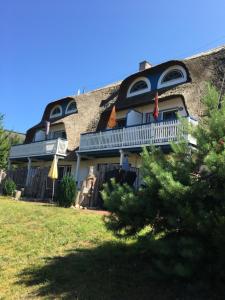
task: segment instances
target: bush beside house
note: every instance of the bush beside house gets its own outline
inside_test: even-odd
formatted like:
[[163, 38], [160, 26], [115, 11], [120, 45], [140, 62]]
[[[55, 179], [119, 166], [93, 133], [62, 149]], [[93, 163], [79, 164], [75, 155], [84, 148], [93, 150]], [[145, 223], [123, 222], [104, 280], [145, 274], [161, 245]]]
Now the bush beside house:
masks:
[[9, 196], [14, 196], [16, 189], [16, 185], [14, 181], [10, 179], [5, 179], [2, 184], [2, 190], [4, 195]]
[[57, 203], [62, 207], [69, 207], [73, 204], [74, 204], [77, 191], [76, 184], [73, 177], [71, 176], [64, 176], [62, 180], [59, 184], [57, 194]]

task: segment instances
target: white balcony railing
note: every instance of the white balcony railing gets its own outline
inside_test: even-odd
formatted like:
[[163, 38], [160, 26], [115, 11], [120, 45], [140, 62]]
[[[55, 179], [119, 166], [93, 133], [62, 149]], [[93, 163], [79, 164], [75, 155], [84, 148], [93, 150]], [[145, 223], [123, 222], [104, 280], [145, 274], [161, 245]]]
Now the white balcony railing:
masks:
[[50, 155], [54, 155], [65, 156], [66, 154], [67, 149], [68, 145], [68, 141], [58, 138], [59, 139], [50, 140], [35, 142], [27, 144], [16, 145], [11, 147], [10, 154], [10, 159], [17, 158], [45, 156]]
[[[178, 140], [181, 136], [187, 139], [187, 140], [191, 139], [189, 135], [182, 132], [179, 120], [175, 120], [171, 121], [168, 121], [156, 123], [146, 124], [120, 129], [112, 130], [107, 130], [102, 132], [82, 134], [80, 140], [80, 145], [79, 152], [105, 150], [125, 148], [132, 148], [139, 147], [147, 145], [165, 145]], [[196, 142], [193, 139], [189, 142], [194, 143]], [[191, 122], [191, 119], [188, 120]]]

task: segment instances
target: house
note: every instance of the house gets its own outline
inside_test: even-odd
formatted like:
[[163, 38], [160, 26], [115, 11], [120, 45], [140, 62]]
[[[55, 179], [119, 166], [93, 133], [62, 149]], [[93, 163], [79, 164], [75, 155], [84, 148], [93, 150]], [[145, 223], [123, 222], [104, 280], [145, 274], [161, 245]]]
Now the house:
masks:
[[[93, 167], [96, 177], [106, 165], [117, 166], [122, 164], [126, 155], [131, 168], [139, 169], [141, 163], [140, 154], [142, 147], [150, 144], [160, 146], [165, 151], [170, 151], [170, 143], [177, 140], [179, 135], [179, 121], [177, 114], [195, 124], [204, 111], [200, 101], [206, 82], [210, 81], [220, 89], [225, 68], [225, 46], [217, 48], [183, 60], [172, 60], [153, 66], [146, 61], [140, 63], [138, 72], [129, 76], [122, 81], [84, 94], [68, 97], [49, 103], [45, 109], [41, 122], [27, 131], [26, 138], [24, 144], [12, 147], [10, 154], [10, 162], [28, 168], [26, 183], [28, 183], [31, 174], [30, 170], [37, 168], [49, 168], [54, 156], [58, 156], [59, 178], [68, 173], [72, 174], [80, 187], [83, 181], [87, 177], [90, 167]], [[112, 129], [106, 128], [113, 106], [116, 110], [117, 127]], [[156, 122], [153, 117], [153, 113], [156, 94], [158, 92], [159, 106], [159, 116]], [[190, 145], [195, 146], [195, 142], [191, 136], [184, 135]], [[50, 127], [46, 135], [46, 123]]]
[[[152, 145], [160, 146], [166, 152], [170, 151], [170, 145], [171, 141], [176, 141], [179, 135], [179, 125], [180, 121], [177, 118], [177, 114], [185, 118], [191, 123], [196, 124], [198, 119], [205, 112], [200, 100], [205, 87], [206, 82], [211, 82], [220, 89], [225, 69], [225, 46], [182, 60], [173, 60], [154, 66], [145, 61], [140, 64], [138, 72], [129, 76], [122, 81], [117, 95], [110, 107], [105, 109], [100, 116], [98, 124], [94, 131], [82, 133], [80, 139], [80, 146], [77, 155], [77, 166], [76, 179], [78, 182], [83, 180], [80, 170], [93, 165], [97, 171], [103, 166], [107, 164], [122, 164], [125, 154], [132, 168], [140, 168], [141, 163], [140, 154], [143, 146]], [[115, 104], [117, 120], [117, 127], [113, 129], [108, 129], [107, 124], [113, 106]], [[159, 116], [157, 121], [154, 120], [153, 113], [156, 93], [158, 93], [159, 105]], [[191, 146], [195, 146], [195, 141], [190, 135], [185, 136]]]
[[[38, 170], [49, 168], [55, 155], [58, 157], [59, 180], [66, 174], [75, 174], [76, 158], [75, 150], [79, 148], [79, 138], [81, 133], [87, 131], [92, 130], [95, 126], [96, 119], [103, 109], [102, 102], [106, 105], [117, 95], [119, 83], [116, 83], [87, 93], [75, 96], [69, 96], [52, 102], [47, 105], [44, 111], [41, 121], [26, 132], [26, 137], [23, 144], [16, 145], [11, 148], [9, 159], [11, 165], [18, 165], [17, 172], [20, 170], [22, 175], [15, 175], [13, 179], [17, 182], [20, 187], [30, 185], [30, 179], [32, 179]], [[40, 175], [47, 181], [47, 171]], [[42, 191], [40, 195], [41, 198], [49, 195]], [[51, 184], [46, 183], [46, 190], [51, 189]], [[45, 133], [48, 125], [48, 134]]]

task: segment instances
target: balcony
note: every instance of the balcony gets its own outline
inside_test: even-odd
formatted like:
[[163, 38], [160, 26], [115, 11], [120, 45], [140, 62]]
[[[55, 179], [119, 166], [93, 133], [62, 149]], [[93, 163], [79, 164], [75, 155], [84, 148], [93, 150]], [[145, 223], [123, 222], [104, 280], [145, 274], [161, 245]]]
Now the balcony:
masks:
[[62, 156], [66, 156], [66, 153], [68, 145], [68, 141], [58, 138], [58, 139], [35, 142], [27, 144], [16, 145], [11, 147], [9, 159], [15, 159], [31, 157], [45, 157], [55, 155]]
[[[86, 152], [108, 150], [118, 149], [135, 148], [139, 148], [143, 146], [152, 145], [168, 145], [172, 142], [176, 142], [182, 137], [192, 144], [195, 144], [195, 141], [193, 137], [181, 130], [180, 120], [173, 120], [171, 121], [167, 121], [156, 123], [145, 124], [124, 128], [123, 129], [107, 130], [102, 132], [94, 133], [90, 133], [82, 134], [80, 140], [80, 145], [79, 152]], [[188, 122], [196, 124], [197, 122], [188, 117]]]

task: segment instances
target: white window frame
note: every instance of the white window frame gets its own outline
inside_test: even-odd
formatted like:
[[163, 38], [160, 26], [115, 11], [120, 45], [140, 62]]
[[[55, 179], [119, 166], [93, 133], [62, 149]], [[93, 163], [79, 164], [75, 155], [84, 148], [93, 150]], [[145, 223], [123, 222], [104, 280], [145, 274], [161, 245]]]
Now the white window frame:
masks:
[[172, 109], [168, 109], [161, 111], [162, 115], [162, 121], [164, 121], [164, 113], [173, 112], [174, 111], [179, 114], [179, 108], [170, 108]]
[[70, 105], [70, 104], [74, 102], [76, 104], [75, 100], [71, 100], [68, 104], [66, 108], [65, 114], [69, 114], [72, 113], [77, 112], [77, 108], [73, 110], [68, 110], [68, 109]]
[[[179, 65], [175, 65], [168, 68], [163, 72], [159, 78], [157, 86], [158, 90], [160, 88], [171, 86], [180, 83], [186, 82], [187, 80], [187, 75], [186, 71], [183, 67]], [[176, 79], [164, 82], [162, 82], [164, 78], [169, 72], [173, 71], [174, 70], [178, 70], [182, 72], [183, 76], [183, 77]]]
[[[151, 91], [151, 84], [149, 79], [145, 77], [139, 77], [135, 79], [130, 86], [127, 93], [127, 97], [131, 97], [145, 93]], [[132, 87], [139, 81], [143, 81], [147, 84], [147, 88], [134, 92], [131, 92]]]
[[[51, 111], [50, 116], [51, 119], [54, 118], [61, 116], [62, 116], [62, 109], [61, 105], [57, 105], [53, 107]], [[53, 114], [53, 113], [56, 108], [59, 108], [60, 109], [60, 113], [56, 114]]]

